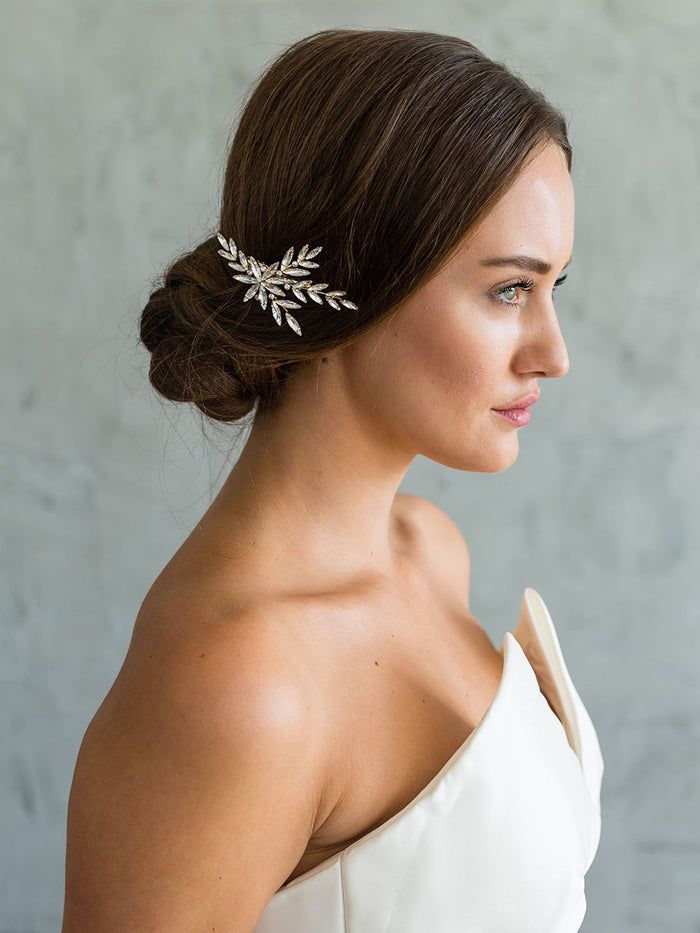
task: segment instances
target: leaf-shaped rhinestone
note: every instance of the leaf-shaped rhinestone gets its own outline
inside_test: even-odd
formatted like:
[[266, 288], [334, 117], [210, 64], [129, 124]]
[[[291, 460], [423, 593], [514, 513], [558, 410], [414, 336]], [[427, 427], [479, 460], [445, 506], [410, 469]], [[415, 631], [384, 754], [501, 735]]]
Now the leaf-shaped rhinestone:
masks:
[[285, 317], [288, 324], [297, 334], [301, 335], [302, 331], [296, 319], [290, 314], [286, 313]]

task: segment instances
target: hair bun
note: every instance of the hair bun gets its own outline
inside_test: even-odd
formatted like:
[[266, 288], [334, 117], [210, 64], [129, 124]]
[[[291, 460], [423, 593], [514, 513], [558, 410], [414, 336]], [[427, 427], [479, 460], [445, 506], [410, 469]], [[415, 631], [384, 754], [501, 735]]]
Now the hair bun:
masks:
[[140, 339], [151, 355], [149, 378], [152, 386], [162, 396], [173, 401], [193, 403], [206, 415], [216, 420], [228, 422], [242, 418], [252, 410], [260, 391], [260, 374], [249, 367], [245, 378], [236, 365], [237, 347], [231, 337], [232, 327], [226, 327], [219, 309], [226, 296], [226, 282], [216, 281], [221, 275], [221, 262], [202, 263], [203, 247], [212, 245], [208, 239], [193, 251], [179, 258], [165, 273], [163, 284], [152, 292], [140, 316]]

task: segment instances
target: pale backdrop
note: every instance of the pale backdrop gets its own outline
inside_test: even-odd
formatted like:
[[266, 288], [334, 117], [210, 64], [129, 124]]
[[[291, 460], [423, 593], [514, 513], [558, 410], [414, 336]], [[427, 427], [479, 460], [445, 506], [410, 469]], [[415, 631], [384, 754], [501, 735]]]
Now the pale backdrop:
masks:
[[47, 933], [58, 930], [62, 911], [66, 801], [82, 732], [121, 664], [137, 608], [150, 582], [200, 515], [220, 481], [233, 431], [212, 428], [203, 442], [199, 420], [175, 406], [160, 407], [145, 380], [146, 356], [136, 346], [136, 321], [152, 277], [174, 253], [212, 231], [230, 122], [247, 87], [274, 54], [298, 37], [328, 26], [399, 26], [455, 33], [469, 39], [543, 89], [570, 119], [577, 204], [575, 258], [557, 301], [572, 363], [567, 378], [545, 382], [516, 463], [502, 474], [462, 474], [419, 458], [401, 488], [433, 499], [456, 519], [469, 541], [473, 562], [472, 607], [496, 643], [515, 624], [524, 585], [537, 587], [550, 607], [574, 681], [598, 729], [605, 761], [600, 850], [587, 876], [588, 933], [696, 933], [700, 928], [700, 542], [698, 366], [700, 347], [700, 6], [691, 0], [456, 1], [405, 3], [122, 0], [118, 3], [3, 0], [0, 37], [2, 340], [0, 376], [3, 418], [0, 577], [1, 777], [0, 933]]

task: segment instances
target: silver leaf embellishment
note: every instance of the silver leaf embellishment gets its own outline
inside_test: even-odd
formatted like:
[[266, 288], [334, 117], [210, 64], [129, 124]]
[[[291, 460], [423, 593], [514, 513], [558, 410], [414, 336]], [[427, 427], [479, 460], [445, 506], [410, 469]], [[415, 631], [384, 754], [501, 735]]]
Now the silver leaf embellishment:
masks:
[[[266, 310], [269, 301], [273, 317], [278, 325], [282, 325], [282, 309], [302, 307], [299, 302], [306, 303], [308, 297], [318, 304], [323, 304], [324, 299], [330, 307], [337, 310], [343, 307], [358, 310], [358, 306], [345, 297], [345, 290], [324, 291], [329, 283], [315, 283], [309, 278], [298, 279], [307, 276], [307, 269], [318, 268], [319, 264], [311, 260], [322, 251], [322, 245], [309, 250], [309, 244], [304, 244], [294, 260], [294, 247], [288, 248], [282, 259], [269, 265], [240, 251], [232, 237], [227, 239], [218, 231], [217, 238], [222, 248], [217, 251], [238, 274], [232, 275], [234, 279], [250, 285], [242, 300], [247, 301], [253, 298], [258, 301], [262, 308]], [[298, 336], [303, 333], [296, 318], [285, 309], [284, 316], [287, 324]], [[292, 295], [300, 301], [284, 299], [285, 289], [291, 290]]]

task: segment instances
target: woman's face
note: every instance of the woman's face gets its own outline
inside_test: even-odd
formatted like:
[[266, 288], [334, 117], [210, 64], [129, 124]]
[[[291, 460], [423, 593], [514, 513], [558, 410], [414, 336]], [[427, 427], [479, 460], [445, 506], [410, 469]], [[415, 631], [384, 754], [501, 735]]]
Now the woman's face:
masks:
[[[569, 368], [568, 352], [557, 319], [553, 290], [572, 254], [574, 223], [573, 185], [561, 147], [551, 143], [534, 158], [492, 210], [462, 242], [442, 269], [403, 305], [392, 320], [343, 351], [339, 360], [348, 396], [360, 417], [369, 419], [385, 439], [412, 454], [421, 454], [453, 468], [494, 473], [505, 469], [517, 458], [519, 427], [494, 411], [525, 395], [539, 392], [541, 379], [564, 376]], [[520, 256], [538, 260], [538, 268], [525, 268], [505, 259]], [[523, 287], [522, 280], [531, 280], [531, 291]]]

